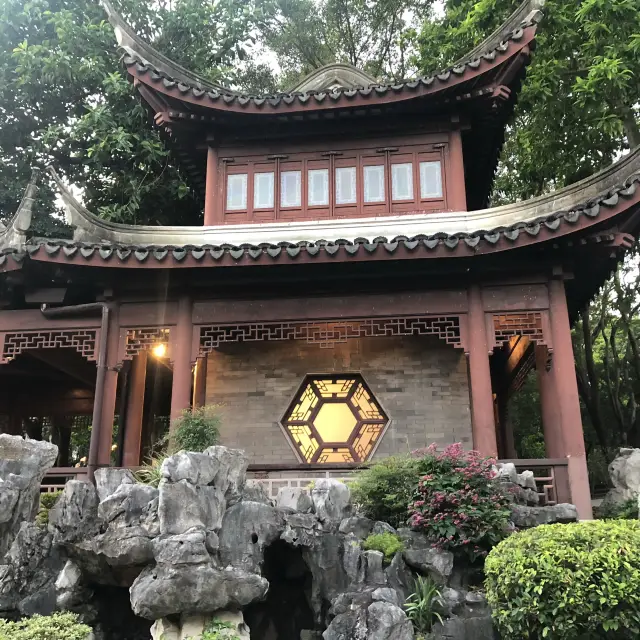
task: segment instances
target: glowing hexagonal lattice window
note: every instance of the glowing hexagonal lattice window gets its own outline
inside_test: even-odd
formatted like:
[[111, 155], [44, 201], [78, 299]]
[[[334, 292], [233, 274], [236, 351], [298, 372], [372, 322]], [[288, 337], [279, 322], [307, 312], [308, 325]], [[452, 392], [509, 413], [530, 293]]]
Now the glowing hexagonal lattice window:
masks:
[[389, 421], [389, 419], [360, 375], [307, 376], [282, 420], [284, 430], [304, 462], [315, 463], [359, 462], [367, 459], [373, 452]]

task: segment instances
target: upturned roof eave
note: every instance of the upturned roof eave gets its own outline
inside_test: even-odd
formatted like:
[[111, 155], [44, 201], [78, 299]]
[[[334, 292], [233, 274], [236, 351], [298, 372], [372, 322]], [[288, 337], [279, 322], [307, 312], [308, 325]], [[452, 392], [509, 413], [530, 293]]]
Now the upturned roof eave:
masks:
[[67, 212], [68, 222], [76, 228], [75, 239], [86, 242], [141, 246], [224, 245], [253, 245], [348, 240], [359, 238], [438, 237], [476, 238], [510, 233], [522, 228], [532, 228], [562, 220], [570, 221], [578, 215], [595, 218], [599, 207], [608, 205], [614, 199], [635, 194], [640, 177], [640, 146], [617, 162], [596, 174], [577, 183], [543, 196], [517, 203], [474, 211], [430, 213], [417, 213], [413, 215], [390, 215], [385, 217], [326, 220], [298, 222], [187, 227], [173, 226], [162, 227], [126, 225], [103, 220], [81, 205], [52, 169], [52, 174], [57, 184]]
[[[441, 91], [488, 72], [520, 52], [532, 42], [542, 12], [535, 8], [540, 0], [526, 0], [495, 33], [455, 64], [443, 71], [390, 85], [375, 84], [364, 87], [331, 91], [279, 93], [265, 96], [245, 95], [225, 87], [220, 87], [172, 62], [141, 39], [114, 9], [109, 0], [102, 0], [121, 47], [125, 52], [124, 62], [130, 75], [147, 86], [153, 91], [191, 105], [197, 105], [216, 110], [261, 114], [291, 111], [321, 110], [347, 107], [358, 102], [374, 104], [381, 102], [398, 102], [413, 99]], [[504, 34], [504, 38], [497, 41], [496, 33]]]

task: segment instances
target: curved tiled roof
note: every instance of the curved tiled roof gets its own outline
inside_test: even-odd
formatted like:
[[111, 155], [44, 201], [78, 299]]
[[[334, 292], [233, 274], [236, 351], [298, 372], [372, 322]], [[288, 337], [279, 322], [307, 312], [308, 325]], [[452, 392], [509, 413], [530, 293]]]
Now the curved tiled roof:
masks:
[[[160, 267], [189, 260], [192, 265], [232, 264], [241, 260], [250, 263], [260, 260], [274, 261], [280, 258], [333, 259], [373, 258], [408, 254], [417, 257], [466, 256], [510, 249], [562, 236], [597, 224], [614, 214], [640, 209], [640, 146], [612, 166], [587, 179], [550, 194], [515, 204], [472, 212], [409, 215], [362, 219], [204, 227], [157, 227], [122, 225], [102, 220], [83, 207], [53, 172], [66, 208], [69, 222], [75, 229], [74, 240], [33, 239], [4, 247], [1, 266], [10, 254], [19, 262], [25, 255], [50, 257], [66, 261], [90, 261], [108, 262], [112, 265], [143, 263], [149, 266]], [[597, 242], [612, 240], [611, 231], [599, 231]], [[632, 239], [624, 233], [621, 239], [625, 248]]]
[[494, 63], [503, 54], [507, 53], [512, 43], [519, 43], [525, 39], [528, 28], [535, 27], [541, 18], [540, 0], [526, 0], [495, 33], [452, 66], [439, 72], [392, 84], [371, 84], [361, 87], [336, 88], [329, 91], [297, 91], [264, 95], [245, 94], [214, 84], [174, 63], [139, 38], [115, 10], [109, 0], [102, 0], [121, 47], [125, 52], [123, 60], [130, 73], [162, 92], [176, 91], [182, 99], [224, 108], [235, 107], [242, 108], [257, 107], [261, 112], [282, 106], [308, 108], [312, 106], [331, 106], [348, 102], [357, 97], [365, 98], [406, 95], [410, 97], [422, 90], [447, 85], [452, 79], [461, 78], [467, 71], [476, 72], [485, 63]]
[[443, 240], [453, 243], [462, 240], [471, 247], [483, 239], [491, 243], [494, 238], [502, 236], [513, 240], [521, 233], [536, 235], [543, 226], [554, 231], [563, 223], [574, 224], [582, 216], [592, 220], [600, 214], [600, 208], [616, 205], [619, 199], [634, 195], [640, 175], [640, 146], [616, 163], [594, 175], [567, 187], [536, 198], [512, 204], [475, 211], [433, 213], [369, 218], [324, 220], [303, 222], [228, 225], [211, 227], [149, 226], [124, 225], [103, 220], [90, 212], [78, 202], [52, 169], [52, 174], [58, 185], [67, 213], [69, 223], [76, 228], [75, 240], [98, 243], [133, 244], [138, 246], [165, 245], [256, 245], [286, 243], [338, 242], [345, 239], [415, 237]]

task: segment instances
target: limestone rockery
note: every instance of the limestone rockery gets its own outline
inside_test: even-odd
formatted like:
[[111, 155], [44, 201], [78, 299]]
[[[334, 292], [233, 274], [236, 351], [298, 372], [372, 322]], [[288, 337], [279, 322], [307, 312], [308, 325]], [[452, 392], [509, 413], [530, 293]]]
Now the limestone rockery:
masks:
[[76, 611], [95, 628], [96, 640], [124, 640], [197, 638], [212, 617], [231, 622], [238, 637], [265, 640], [410, 640], [415, 634], [401, 606], [412, 588], [415, 574], [429, 574], [440, 584], [449, 617], [434, 637], [480, 640], [493, 637], [489, 613], [481, 593], [466, 590], [450, 553], [435, 550], [422, 535], [402, 528], [398, 531], [406, 547], [386, 566], [381, 552], [363, 550], [363, 540], [371, 533], [393, 531], [389, 525], [356, 515], [348, 486], [335, 480], [318, 480], [310, 491], [282, 489], [274, 505], [257, 485], [246, 483], [247, 459], [243, 452], [215, 445], [202, 453], [180, 452], [164, 461], [159, 488], [138, 483], [128, 470], [102, 469], [96, 473], [96, 486], [84, 481], [70, 481], [49, 515], [48, 527], [35, 524], [39, 483], [56, 456], [55, 446], [0, 434], [0, 549], [5, 554], [0, 564], [0, 615], [10, 616], [66, 610]]

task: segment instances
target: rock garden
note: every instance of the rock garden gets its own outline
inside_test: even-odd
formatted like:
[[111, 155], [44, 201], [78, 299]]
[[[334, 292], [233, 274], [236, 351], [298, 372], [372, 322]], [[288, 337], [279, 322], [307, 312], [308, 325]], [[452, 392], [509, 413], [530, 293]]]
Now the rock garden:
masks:
[[441, 452], [433, 448], [378, 463], [346, 483], [331, 479], [318, 480], [306, 489], [283, 489], [272, 502], [258, 484], [246, 480], [247, 460], [243, 452], [213, 445], [202, 452], [179, 452], [162, 460], [157, 485], [141, 483], [130, 471], [112, 468], [97, 470], [95, 483], [70, 481], [58, 497], [39, 511], [40, 481], [57, 456], [54, 445], [0, 435], [0, 640], [146, 640], [227, 639], [240, 640], [371, 640], [531, 638], [636, 638], [640, 632], [640, 527], [636, 519], [577, 523], [572, 505], [539, 506], [532, 474], [518, 474], [512, 465], [497, 466], [455, 445]]

